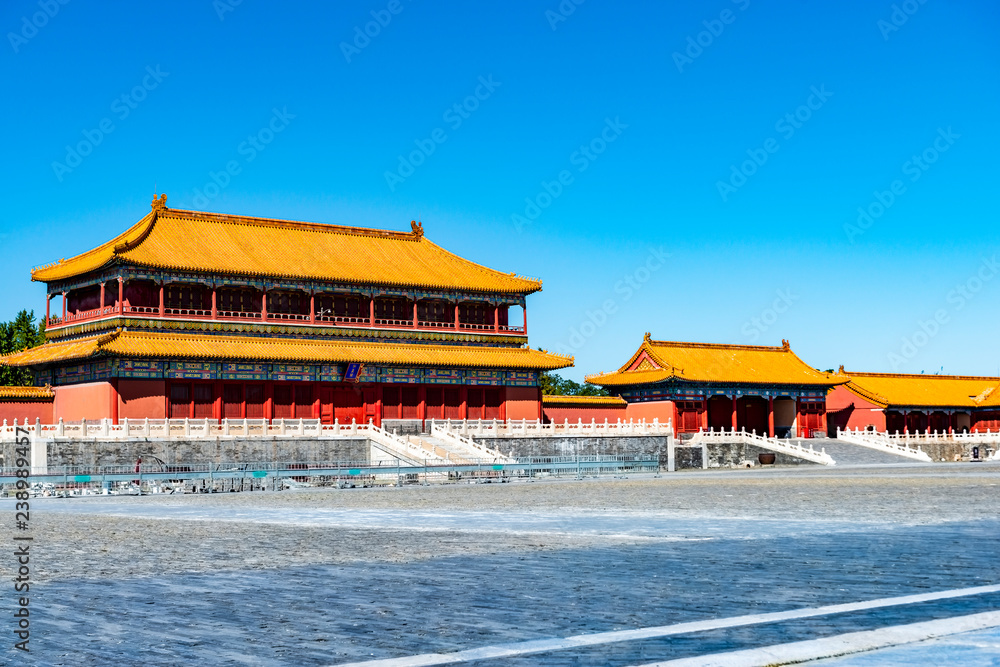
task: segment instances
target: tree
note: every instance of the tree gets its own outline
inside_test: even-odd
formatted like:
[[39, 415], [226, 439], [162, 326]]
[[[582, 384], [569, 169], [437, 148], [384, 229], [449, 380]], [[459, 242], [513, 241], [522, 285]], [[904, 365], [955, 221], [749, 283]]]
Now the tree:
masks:
[[[36, 324], [34, 311], [21, 310], [13, 320], [8, 322], [0, 322], [0, 356], [7, 355], [37, 346], [44, 342], [44, 324], [40, 322]], [[33, 384], [33, 375], [29, 369], [4, 366], [0, 366], [0, 385], [29, 386]]]
[[544, 372], [539, 375], [539, 383], [542, 389], [543, 395], [563, 395], [586, 396], [610, 396], [610, 394], [606, 389], [587, 383], [581, 384], [569, 379], [565, 379], [556, 373]]

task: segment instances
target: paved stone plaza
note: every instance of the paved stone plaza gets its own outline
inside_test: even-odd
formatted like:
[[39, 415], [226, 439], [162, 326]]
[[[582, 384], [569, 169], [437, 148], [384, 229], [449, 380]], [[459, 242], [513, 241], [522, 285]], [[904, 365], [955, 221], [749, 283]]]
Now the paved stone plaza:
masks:
[[[876, 467], [716, 470], [639, 478], [419, 487], [121, 498], [36, 499], [33, 504], [32, 658], [47, 665], [165, 664], [328, 665], [477, 649], [487, 646], [663, 626], [1000, 584], [1000, 520], [996, 515], [1000, 467], [994, 464], [903, 465]], [[636, 665], [729, 652], [1000, 610], [999, 589], [923, 601], [566, 648], [508, 654], [501, 658], [464, 661], [476, 665]], [[971, 655], [983, 665], [998, 661], [996, 632], [988, 630], [841, 658], [825, 664], [941, 664], [941, 655]], [[13, 513], [12, 501], [2, 500], [0, 509]]]

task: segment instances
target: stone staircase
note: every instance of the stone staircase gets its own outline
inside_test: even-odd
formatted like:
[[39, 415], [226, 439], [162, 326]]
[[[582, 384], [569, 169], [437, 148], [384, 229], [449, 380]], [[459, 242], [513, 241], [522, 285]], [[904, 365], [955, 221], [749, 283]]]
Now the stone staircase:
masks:
[[919, 463], [910, 457], [895, 454], [888, 451], [880, 451], [838, 439], [817, 438], [811, 440], [815, 448], [824, 448], [829, 455], [837, 461], [838, 466], [851, 465], [876, 465], [910, 463]]

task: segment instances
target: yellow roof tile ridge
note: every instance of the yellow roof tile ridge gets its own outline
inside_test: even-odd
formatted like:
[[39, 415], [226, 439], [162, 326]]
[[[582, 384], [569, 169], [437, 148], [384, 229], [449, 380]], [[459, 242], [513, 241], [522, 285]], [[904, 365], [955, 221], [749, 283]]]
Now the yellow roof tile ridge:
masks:
[[740, 344], [710, 343], [650, 340], [648, 342], [653, 346], [692, 348], [695, 349], [719, 349], [736, 350], [759, 351], [790, 352], [790, 348], [783, 346], [764, 346]]
[[407, 232], [401, 231], [359, 227], [326, 223], [301, 221], [232, 214], [213, 213], [200, 211], [176, 209], [169, 209], [168, 217], [208, 221], [224, 224], [244, 225], [310, 231], [321, 233], [344, 234], [399, 239], [397, 240], [420, 241], [424, 234], [414, 231]]
[[850, 377], [857, 377], [862, 378], [866, 377], [881, 378], [910, 379], [936, 379], [969, 380], [975, 381], [982, 380], [991, 380], [1000, 382], [1000, 377], [994, 376], [976, 376], [933, 374], [912, 374], [890, 373], [868, 372], [858, 372], [844, 371]]
[[605, 404], [626, 405], [627, 403], [624, 399], [619, 396], [595, 396], [573, 395], [543, 395], [542, 398], [543, 403], [547, 402], [554, 403], [586, 403]]

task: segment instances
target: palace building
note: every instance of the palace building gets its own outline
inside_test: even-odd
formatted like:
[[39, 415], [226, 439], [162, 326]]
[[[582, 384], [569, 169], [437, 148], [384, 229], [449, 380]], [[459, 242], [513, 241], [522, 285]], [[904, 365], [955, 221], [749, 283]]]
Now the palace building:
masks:
[[918, 433], [933, 432], [944, 433], [993, 430], [1000, 430], [1000, 377], [845, 372], [842, 365], [837, 375], [847, 378], [847, 382], [839, 385], [829, 394], [827, 407], [832, 424], [842, 429], [873, 429], [881, 432]]
[[573, 365], [571, 358], [528, 348], [526, 296], [541, 290], [540, 281], [490, 269], [452, 254], [425, 238], [422, 224], [413, 222], [409, 233], [169, 209], [163, 194], [145, 217], [121, 235], [81, 255], [33, 270], [31, 279], [47, 284], [46, 344], [0, 359], [5, 365], [30, 368], [40, 389], [18, 399], [32, 402], [51, 390], [51, 420], [172, 418], [243, 419], [309, 418], [331, 423], [368, 422], [410, 430], [419, 429], [427, 419], [541, 419], [543, 410], [537, 374]]
[[648, 333], [638, 350], [618, 371], [588, 376], [586, 380], [619, 395], [627, 402], [626, 413], [629, 418], [672, 420], [679, 433], [692, 433], [701, 429], [754, 431], [778, 437], [815, 437], [826, 433], [826, 395], [831, 388], [848, 380], [812, 368], [792, 352], [787, 340], [779, 347], [656, 341]]

